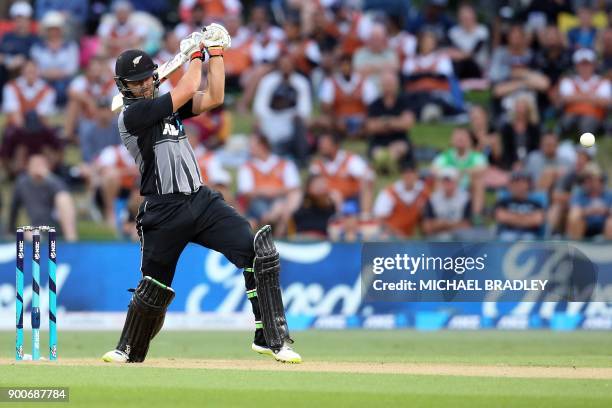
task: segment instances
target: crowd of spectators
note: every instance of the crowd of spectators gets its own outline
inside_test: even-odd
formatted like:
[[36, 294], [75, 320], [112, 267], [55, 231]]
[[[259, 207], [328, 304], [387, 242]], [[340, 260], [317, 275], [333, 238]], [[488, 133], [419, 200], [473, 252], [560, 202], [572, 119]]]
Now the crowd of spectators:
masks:
[[[579, 134], [592, 131], [601, 141], [612, 135], [612, 2], [604, 0], [473, 1], [353, 0], [276, 0], [245, 2], [238, 0], [28, 0], [15, 0], [0, 8], [0, 80], [2, 109], [0, 161], [11, 204], [4, 230], [14, 228], [22, 208], [32, 222], [60, 225], [64, 239], [77, 240], [77, 226], [82, 218], [105, 224], [120, 236], [135, 238], [134, 218], [139, 202], [137, 168], [121, 142], [110, 103], [117, 90], [113, 78], [114, 60], [126, 48], [142, 48], [160, 64], [178, 53], [180, 39], [210, 22], [223, 23], [232, 35], [232, 48], [226, 51], [226, 105], [185, 122], [184, 129], [197, 156], [203, 179], [246, 215], [253, 225], [271, 223], [278, 237], [328, 239], [347, 241], [418, 238], [440, 239], [475, 239], [612, 238], [612, 191], [608, 187], [604, 151], [577, 146]], [[235, 135], [237, 119], [252, 118], [249, 135]], [[162, 84], [160, 92], [168, 92], [181, 76], [181, 69]], [[77, 162], [66, 157], [68, 151], [79, 151]], [[419, 137], [419, 129], [428, 129], [427, 138]]]

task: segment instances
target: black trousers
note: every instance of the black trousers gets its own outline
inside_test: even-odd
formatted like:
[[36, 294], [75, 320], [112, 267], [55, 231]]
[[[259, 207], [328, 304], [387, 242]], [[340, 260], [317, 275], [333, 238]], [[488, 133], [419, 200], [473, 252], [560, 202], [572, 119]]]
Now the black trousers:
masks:
[[[190, 241], [221, 253], [238, 268], [251, 267], [254, 259], [253, 239], [254, 235], [248, 221], [224, 201], [221, 194], [203, 185], [196, 193], [190, 195], [174, 194], [155, 196], [147, 196], [141, 205], [136, 220], [136, 224], [140, 238], [142, 255], [141, 266], [142, 274], [153, 278], [167, 285], [171, 286], [179, 256]], [[254, 277], [247, 278], [247, 286], [254, 286]]]

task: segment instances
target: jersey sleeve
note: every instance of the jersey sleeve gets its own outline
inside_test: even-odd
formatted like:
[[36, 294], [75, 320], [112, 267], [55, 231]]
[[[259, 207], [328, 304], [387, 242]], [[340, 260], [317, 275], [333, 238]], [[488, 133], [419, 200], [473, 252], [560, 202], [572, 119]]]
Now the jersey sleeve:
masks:
[[157, 123], [161, 121], [166, 117], [172, 114], [172, 100], [169, 92], [157, 98], [151, 99], [142, 99], [127, 106], [124, 112], [124, 123], [127, 130], [133, 134], [153, 126]]
[[193, 99], [191, 99], [179, 108], [177, 112], [180, 118], [183, 119], [187, 119], [198, 115], [194, 113], [193, 112]]

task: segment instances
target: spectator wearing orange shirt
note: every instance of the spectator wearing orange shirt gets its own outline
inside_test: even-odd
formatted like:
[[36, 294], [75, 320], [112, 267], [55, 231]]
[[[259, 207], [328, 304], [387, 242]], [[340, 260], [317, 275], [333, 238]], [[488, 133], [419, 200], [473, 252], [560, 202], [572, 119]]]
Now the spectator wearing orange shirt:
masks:
[[269, 223], [274, 225], [274, 233], [279, 236], [285, 236], [287, 229], [287, 223], [300, 204], [301, 197], [299, 173], [296, 166], [292, 161], [284, 159], [271, 153], [270, 145], [265, 137], [259, 134], [253, 134], [249, 141], [249, 147], [251, 158], [239, 168], [237, 192], [246, 203], [246, 214], [254, 226]]
[[425, 182], [419, 179], [417, 168], [411, 160], [404, 160], [400, 163], [401, 173], [401, 178], [385, 188], [378, 194], [374, 206], [374, 217], [382, 222], [388, 231], [394, 236], [400, 238], [413, 237], [422, 220], [422, 213], [429, 197], [429, 189]]
[[352, 201], [359, 203], [358, 207], [362, 215], [369, 216], [371, 210], [373, 195], [373, 173], [364, 159], [356, 154], [340, 149], [338, 136], [330, 133], [325, 133], [319, 136], [318, 143], [318, 149], [319, 157], [315, 159], [311, 162], [310, 171], [311, 175], [320, 175], [324, 176], [331, 191], [336, 191], [341, 195], [343, 202]]

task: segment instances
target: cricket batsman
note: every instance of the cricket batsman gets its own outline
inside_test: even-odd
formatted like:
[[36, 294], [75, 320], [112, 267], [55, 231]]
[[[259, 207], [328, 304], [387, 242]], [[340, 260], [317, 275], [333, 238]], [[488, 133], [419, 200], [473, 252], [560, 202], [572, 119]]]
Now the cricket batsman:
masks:
[[[190, 241], [221, 253], [237, 267], [243, 269], [247, 296], [251, 303], [256, 323], [256, 329], [252, 349], [282, 362], [301, 363], [301, 356], [292, 349], [281, 296], [279, 281], [280, 264], [279, 255], [272, 239], [270, 226], [265, 226], [254, 234], [247, 220], [225, 202], [221, 194], [203, 185], [196, 158], [183, 129], [183, 120], [205, 112], [223, 103], [225, 79], [223, 53], [232, 43], [226, 28], [218, 24], [212, 24], [199, 32], [194, 32], [180, 42], [180, 51], [189, 63], [188, 69], [172, 91], [158, 96], [159, 79], [152, 58], [141, 50], [127, 50], [118, 57], [115, 68], [115, 81], [123, 99], [123, 107], [118, 117], [118, 126], [123, 142], [136, 161], [141, 175], [140, 193], [144, 198], [136, 219], [141, 248], [141, 279], [133, 293], [122, 332], [116, 348], [103, 355], [105, 362], [136, 363], [144, 361], [151, 341], [162, 327], [167, 309], [176, 294], [171, 286], [180, 254]], [[208, 84], [206, 91], [199, 91], [205, 51], [209, 55]]]

